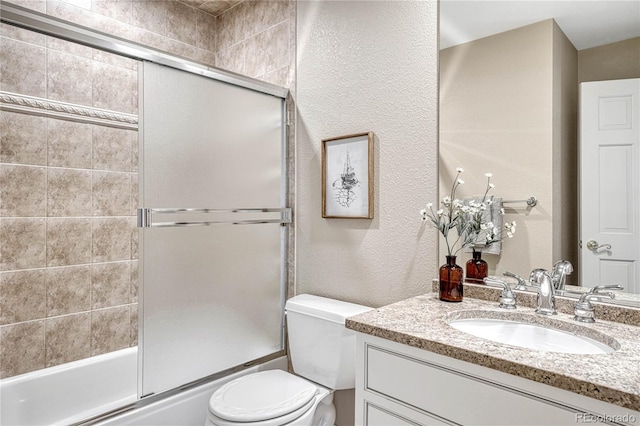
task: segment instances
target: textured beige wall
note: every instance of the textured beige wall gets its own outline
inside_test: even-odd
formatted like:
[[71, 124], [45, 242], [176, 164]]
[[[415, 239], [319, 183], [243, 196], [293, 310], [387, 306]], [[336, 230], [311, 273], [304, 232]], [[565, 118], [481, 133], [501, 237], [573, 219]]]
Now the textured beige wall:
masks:
[[[516, 237], [504, 241], [502, 255], [484, 255], [490, 266], [489, 274], [501, 273], [507, 270], [525, 276], [535, 267], [551, 268], [552, 261], [553, 221], [553, 151], [552, 140], [553, 54], [552, 47], [554, 23], [550, 20], [440, 51], [440, 190], [442, 194], [449, 193], [457, 165], [465, 169], [462, 178], [466, 183], [460, 187], [458, 198], [482, 194], [486, 183], [485, 172], [492, 172], [495, 188], [493, 194], [504, 199], [519, 200], [534, 195], [538, 198], [538, 205], [531, 210], [523, 203], [506, 205], [505, 221], [517, 221]], [[441, 243], [439, 260], [443, 261], [447, 246]], [[456, 263], [463, 265], [470, 256], [465, 253]]]
[[[423, 232], [418, 212], [426, 201], [435, 197], [437, 182], [437, 8], [435, 2], [298, 2], [297, 120], [297, 203], [296, 207], [297, 245], [297, 293], [308, 292], [375, 306], [379, 306], [428, 291], [428, 285], [435, 274], [436, 243], [434, 233], [429, 230]], [[322, 219], [321, 214], [321, 139], [366, 131], [375, 132], [375, 197], [374, 219]]]
[[[436, 276], [437, 239], [433, 230], [422, 228], [418, 212], [428, 200], [435, 198], [437, 187], [437, 3], [416, 1], [338, 2], [297, 2], [297, 110], [296, 129], [297, 161], [295, 218], [297, 235], [296, 268], [296, 292], [317, 294], [376, 307], [429, 291], [431, 279]], [[374, 219], [322, 219], [321, 214], [321, 139], [366, 131], [375, 132]], [[353, 425], [353, 392], [342, 391], [335, 394], [339, 426]]]
[[583, 50], [578, 52], [578, 78], [579, 82], [634, 78], [640, 78], [640, 37]]

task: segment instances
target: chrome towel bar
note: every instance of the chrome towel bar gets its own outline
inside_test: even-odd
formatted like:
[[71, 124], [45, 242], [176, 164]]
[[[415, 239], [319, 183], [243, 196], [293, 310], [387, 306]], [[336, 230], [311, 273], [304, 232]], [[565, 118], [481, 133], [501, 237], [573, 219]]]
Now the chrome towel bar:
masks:
[[[282, 224], [286, 224], [291, 223], [291, 208], [249, 208], [227, 209], [189, 208], [139, 208], [137, 214], [138, 222], [137, 226], [142, 228], [157, 227], [182, 227], [205, 226], [225, 224], [237, 225], [254, 224], [267, 224], [271, 223]], [[223, 216], [222, 218], [210, 220], [198, 220], [188, 221], [184, 220], [164, 222], [154, 222], [154, 215], [175, 214], [194, 214], [192, 213]], [[268, 213], [280, 213], [279, 217], [274, 217]], [[267, 213], [267, 217], [262, 218], [260, 213]]]

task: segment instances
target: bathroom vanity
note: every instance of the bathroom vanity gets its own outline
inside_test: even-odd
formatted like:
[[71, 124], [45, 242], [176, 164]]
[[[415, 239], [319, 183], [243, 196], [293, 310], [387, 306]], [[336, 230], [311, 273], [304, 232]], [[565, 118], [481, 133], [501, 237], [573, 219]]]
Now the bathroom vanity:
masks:
[[[551, 319], [537, 316], [532, 308], [522, 307], [509, 311], [498, 308], [497, 302], [467, 298], [462, 303], [447, 303], [438, 300], [437, 293], [430, 293], [383, 307], [348, 319], [345, 326], [357, 332], [356, 377], [356, 425], [384, 426], [403, 425], [546, 425], [607, 424], [640, 425], [640, 327], [597, 319], [595, 324], [576, 324], [571, 315], [560, 313]], [[454, 329], [450, 324], [454, 319], [482, 315], [489, 318], [521, 319], [553, 326], [573, 334], [588, 336], [611, 347], [610, 354], [581, 354], [535, 350], [495, 342]]]

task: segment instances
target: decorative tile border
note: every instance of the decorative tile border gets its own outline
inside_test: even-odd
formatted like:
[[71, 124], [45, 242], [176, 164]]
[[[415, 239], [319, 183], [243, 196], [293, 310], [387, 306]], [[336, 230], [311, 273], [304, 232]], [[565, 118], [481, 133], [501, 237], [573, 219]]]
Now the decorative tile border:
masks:
[[136, 130], [138, 127], [138, 116], [130, 114], [123, 113], [51, 100], [3, 91], [0, 91], [0, 110], [30, 114], [80, 122], [90, 123], [119, 128]]

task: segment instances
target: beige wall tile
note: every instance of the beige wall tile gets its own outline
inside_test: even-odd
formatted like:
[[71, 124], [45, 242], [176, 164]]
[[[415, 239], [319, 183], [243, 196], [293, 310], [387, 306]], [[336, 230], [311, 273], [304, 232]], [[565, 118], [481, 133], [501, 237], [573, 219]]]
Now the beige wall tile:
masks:
[[46, 45], [48, 49], [86, 58], [87, 59], [91, 59], [93, 54], [93, 49], [79, 44], [53, 37], [47, 37], [47, 41]]
[[266, 40], [265, 34], [264, 32], [255, 36], [247, 38], [244, 43], [245, 47], [244, 74], [250, 77], [256, 77], [264, 75], [267, 71], [268, 51], [265, 44]]
[[87, 169], [91, 168], [92, 154], [92, 125], [88, 124], [50, 118], [46, 120], [47, 124], [46, 136], [48, 149], [48, 165], [54, 167], [77, 168], [82, 168]]
[[92, 104], [92, 63], [91, 59], [86, 58], [48, 49], [47, 56], [47, 96], [49, 99], [89, 106]]
[[132, 7], [132, 24], [137, 27], [166, 37], [167, 31], [167, 1], [141, 0], [133, 0]]
[[44, 335], [44, 321], [32, 321], [28, 322], [20, 323], [0, 327], [0, 340], [3, 344], [0, 347], [0, 378], [4, 378], [44, 368], [45, 364]]
[[49, 218], [47, 221], [47, 267], [59, 266], [85, 264], [91, 262], [91, 219], [85, 218]]
[[130, 234], [131, 242], [131, 259], [138, 259], [139, 240], [140, 230], [137, 226], [137, 221], [136, 223], [137, 218], [133, 217], [130, 220], [131, 236]]
[[60, 0], [62, 1], [81, 8], [89, 10], [91, 9], [91, 0]]
[[198, 13], [196, 9], [178, 1], [169, 1], [167, 4], [167, 21], [166, 19], [167, 31], [166, 36], [172, 39], [188, 44], [192, 46], [196, 46], [198, 33], [197, 31]]
[[97, 264], [92, 264], [91, 284], [92, 282], [92, 309], [97, 309], [127, 304], [131, 302], [131, 267], [130, 262], [113, 262]]
[[115, 66], [132, 70], [137, 72], [138, 61], [133, 59], [118, 55], [103, 51], [98, 49], [93, 49], [93, 60]]
[[25, 271], [9, 272], [0, 273], [0, 324], [2, 325], [39, 319], [44, 317], [45, 309], [46, 290], [45, 279], [45, 273], [43, 269]]
[[55, 0], [47, 0], [46, 13], [52, 16], [59, 18], [81, 25], [90, 27], [92, 22], [92, 14], [88, 7], [79, 7], [68, 2]]
[[97, 125], [93, 127], [93, 169], [109, 171], [130, 171], [132, 162], [132, 133], [137, 135], [137, 132], [130, 130], [113, 128], [109, 127]]
[[1, 23], [0, 26], [0, 36], [2, 36], [16, 40], [40, 46], [46, 46], [46, 36], [32, 31], [13, 26], [7, 24]]
[[3, 217], [42, 217], [45, 215], [46, 203], [46, 169], [42, 167], [27, 166], [0, 164], [0, 215]]
[[17, 163], [29, 165], [46, 165], [47, 159], [46, 128], [46, 119], [42, 117], [5, 111], [0, 112], [0, 162], [5, 163]]
[[93, 80], [93, 106], [95, 107], [132, 114], [137, 114], [137, 72], [124, 68], [114, 66], [99, 62], [93, 62], [93, 74], [100, 77]]
[[128, 218], [93, 218], [93, 262], [104, 262], [124, 260], [131, 260], [131, 245], [132, 221]]
[[130, 276], [131, 286], [131, 303], [138, 303], [138, 296], [139, 284], [138, 280], [139, 274], [139, 269], [138, 260], [133, 260], [130, 264], [131, 278]]
[[138, 333], [139, 313], [138, 304], [137, 303], [130, 305], [130, 346], [134, 346], [138, 345]]
[[105, 16], [98, 14], [93, 14], [92, 27], [97, 30], [102, 32], [126, 39], [130, 39], [132, 34], [133, 26], [130, 24]]
[[245, 43], [239, 43], [216, 53], [216, 57], [215, 61], [216, 67], [245, 75], [244, 58], [245, 60]]
[[131, 147], [131, 171], [135, 173], [139, 172], [139, 138], [138, 140], [139, 135], [137, 131], [130, 133]]
[[45, 359], [46, 367], [49, 367], [89, 357], [91, 355], [90, 350], [91, 314], [87, 312], [78, 314], [45, 319]]
[[290, 87], [293, 77], [290, 72], [290, 68], [287, 66], [267, 73], [263, 76], [258, 77], [263, 81], [280, 86], [285, 87]]
[[199, 8], [210, 14], [214, 15], [218, 15], [222, 13], [230, 8], [235, 4], [230, 1], [220, 0], [207, 0], [200, 4]]
[[0, 90], [12, 92], [30, 96], [43, 97], [46, 95], [46, 53], [45, 48], [38, 46], [22, 42], [9, 39], [4, 37], [0, 37]]
[[270, 28], [262, 33], [264, 38], [263, 42], [263, 47], [267, 53], [266, 71], [269, 72], [276, 70], [289, 65], [290, 63], [290, 54], [289, 47], [290, 43], [289, 22], [286, 21]]
[[40, 12], [46, 12], [46, 0], [12, 0], [11, 3], [22, 7]]
[[93, 206], [92, 210], [94, 216], [126, 216], [130, 215], [131, 189], [131, 177], [129, 173], [109, 172], [93, 172], [93, 188], [92, 192], [93, 196]]
[[51, 268], [46, 268], [46, 282], [47, 292], [46, 303], [47, 317], [76, 313], [89, 310], [91, 306], [91, 267], [87, 265], [75, 266]]
[[216, 17], [210, 14], [199, 10], [197, 12], [196, 41], [196, 47], [212, 52], [215, 52], [216, 48], [216, 42], [215, 38], [216, 30]]
[[131, 339], [130, 322], [131, 315], [129, 306], [122, 306], [118, 307], [96, 310], [92, 312], [91, 337], [91, 355], [93, 356], [129, 347]]
[[131, 174], [131, 192], [130, 197], [131, 195], [130, 214], [132, 216], [137, 216], [138, 203], [139, 187], [138, 174]]
[[46, 267], [45, 220], [33, 218], [20, 219], [0, 218], [0, 240], [2, 243], [0, 246], [0, 270], [6, 271], [11, 270], [38, 268]]
[[92, 0], [92, 11], [96, 13], [119, 21], [128, 24], [132, 24], [133, 0]]
[[86, 170], [48, 168], [48, 173], [47, 198], [47, 216], [52, 217], [90, 216], [92, 213], [91, 205], [92, 197], [92, 179], [91, 172]]

